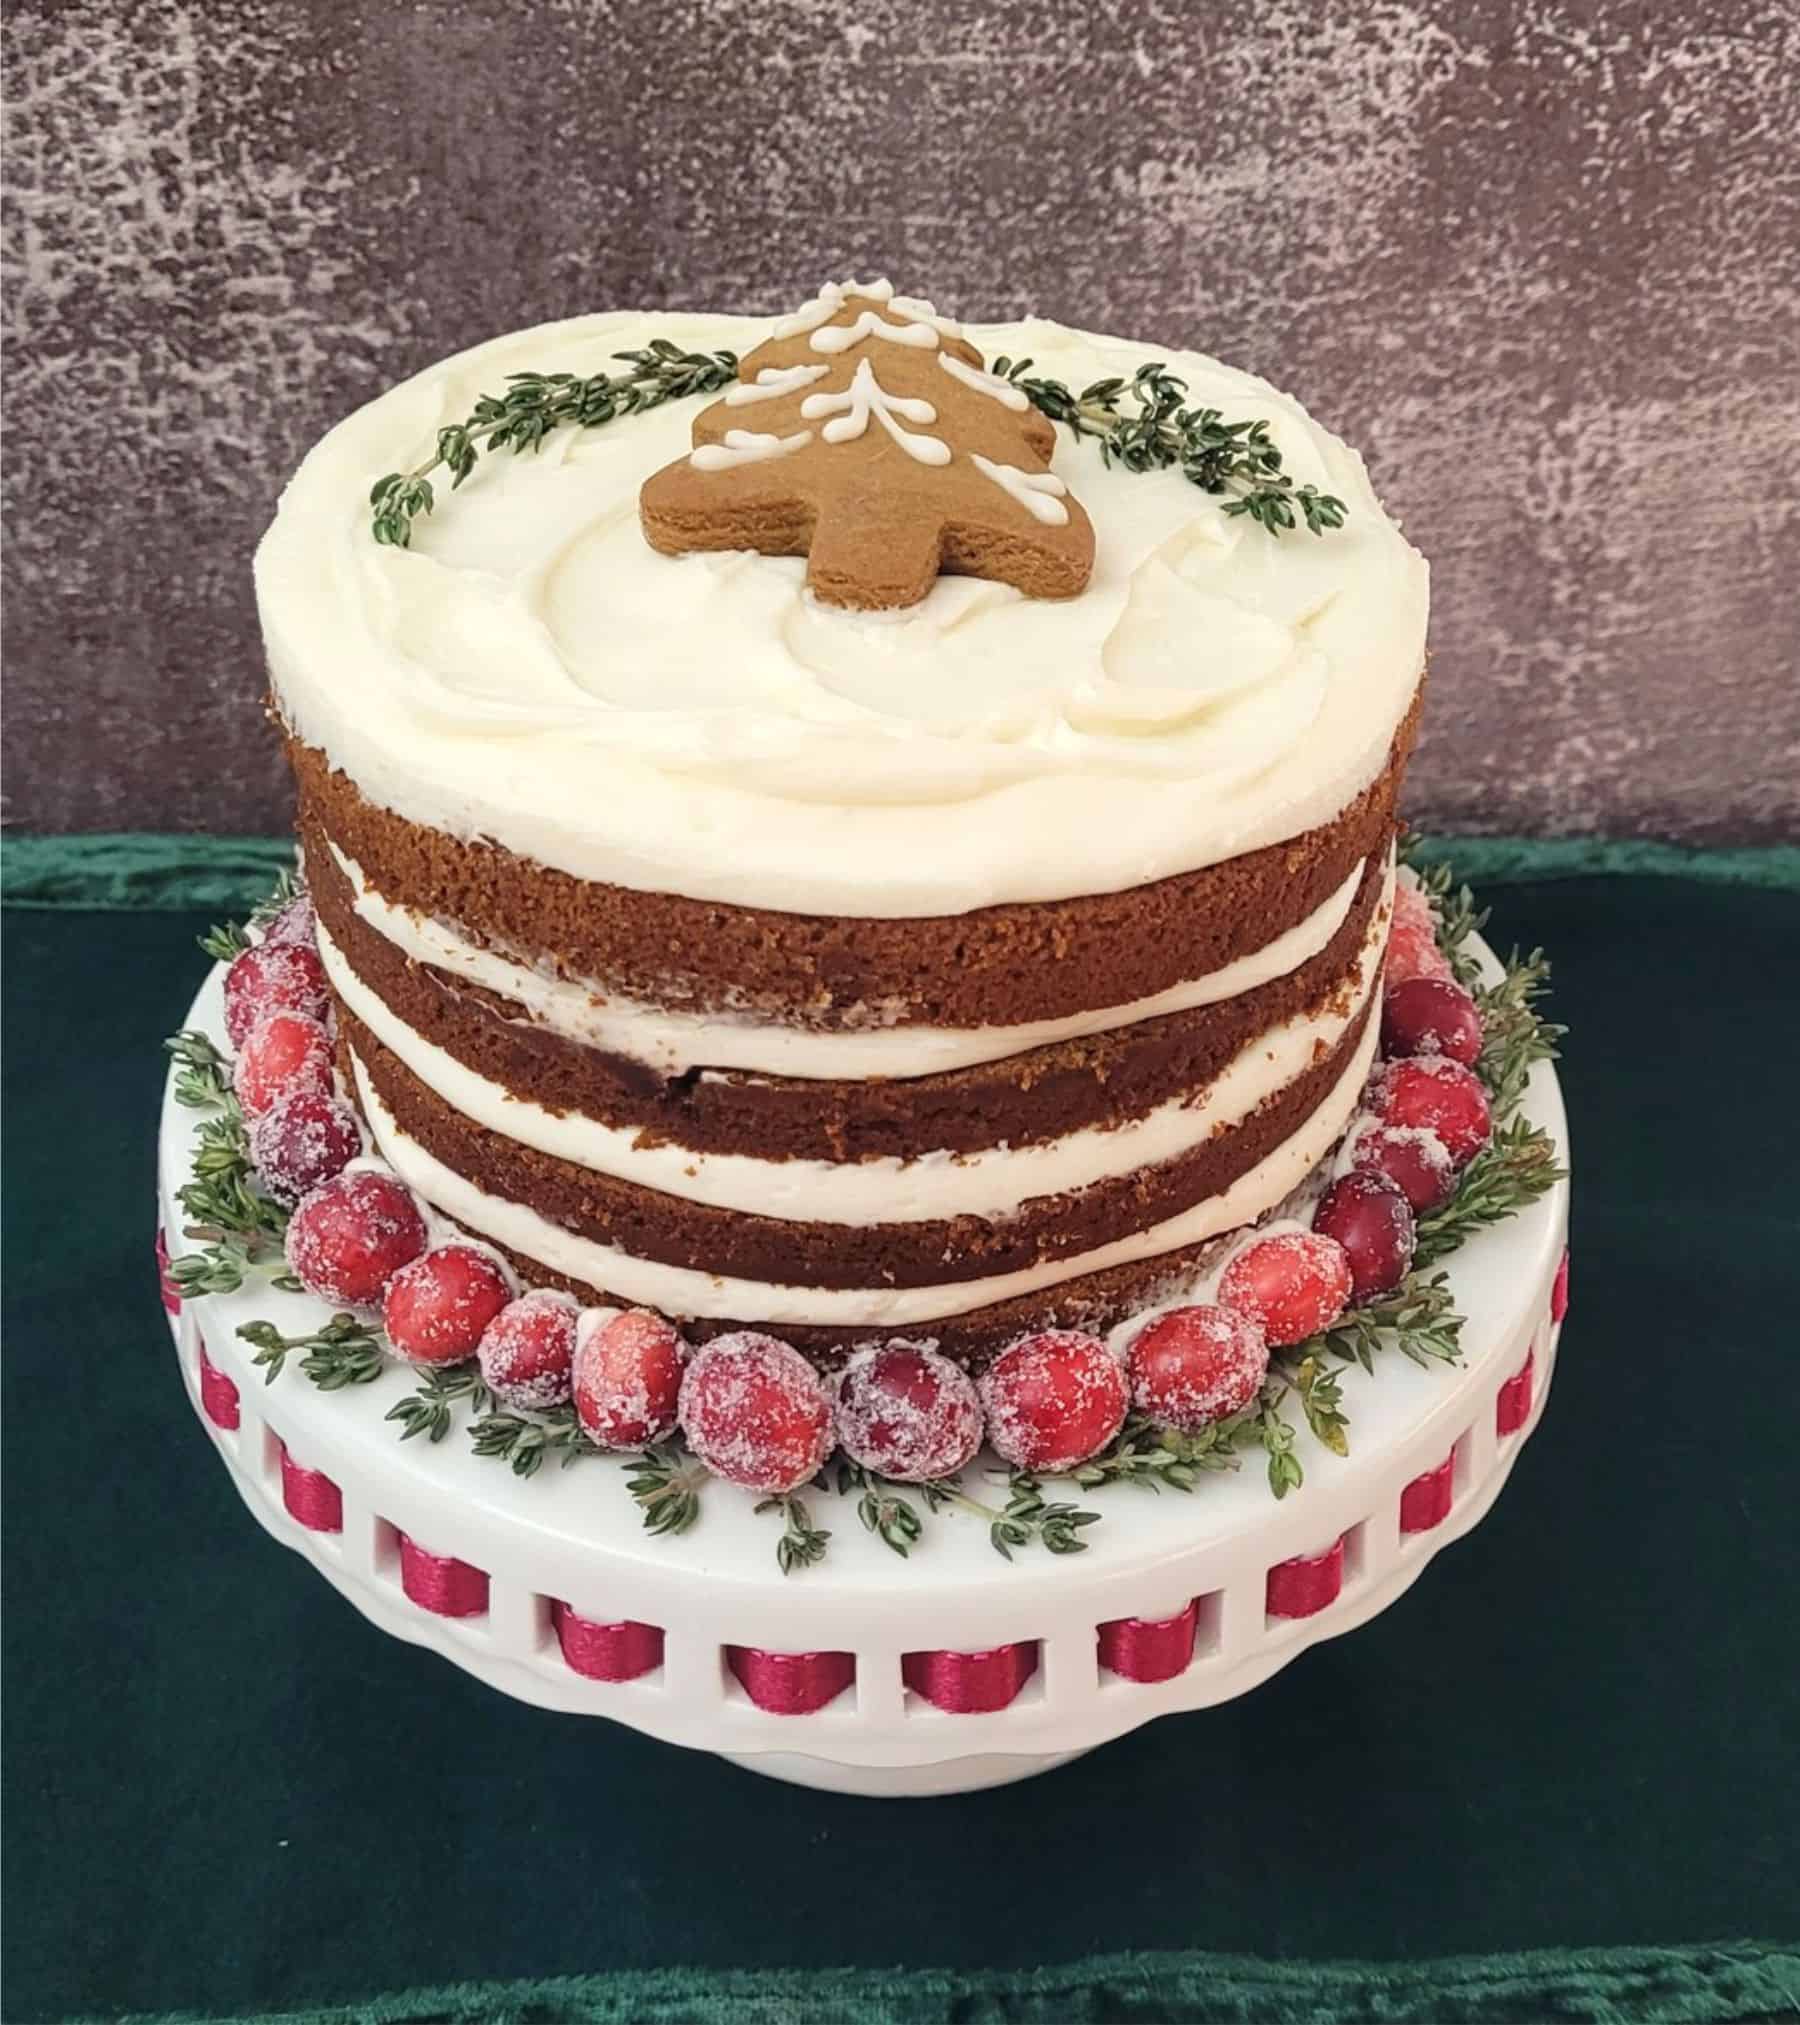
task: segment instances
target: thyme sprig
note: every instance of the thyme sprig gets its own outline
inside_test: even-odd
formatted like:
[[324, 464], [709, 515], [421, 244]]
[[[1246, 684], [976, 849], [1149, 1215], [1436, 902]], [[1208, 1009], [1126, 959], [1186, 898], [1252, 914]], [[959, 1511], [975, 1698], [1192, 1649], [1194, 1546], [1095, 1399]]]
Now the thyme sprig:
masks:
[[480, 396], [466, 421], [439, 429], [434, 455], [410, 471], [386, 474], [371, 487], [372, 534], [378, 544], [409, 547], [415, 518], [435, 507], [432, 472], [446, 468], [453, 491], [471, 475], [481, 454], [507, 448], [516, 453], [537, 450], [548, 435], [561, 427], [593, 428], [674, 400], [717, 391], [736, 379], [738, 360], [733, 352], [687, 353], [666, 339], [655, 339], [645, 348], [614, 353], [631, 370], [581, 377], [567, 372], [510, 374], [504, 394]]
[[166, 1039], [164, 1046], [178, 1065], [173, 1091], [177, 1101], [190, 1108], [230, 1104], [232, 1100], [229, 1069], [226, 1059], [207, 1035], [199, 1030], [185, 1029]]
[[1297, 485], [1287, 471], [1266, 419], [1226, 422], [1218, 409], [1186, 406], [1186, 383], [1159, 363], [1142, 365], [1131, 377], [1102, 378], [1074, 394], [1066, 384], [1031, 374], [1032, 359], [994, 361], [993, 372], [1009, 381], [1050, 419], [1097, 441], [1104, 461], [1137, 472], [1178, 467], [1187, 480], [1211, 495], [1228, 495], [1222, 511], [1229, 516], [1248, 516], [1274, 537], [1303, 523], [1315, 536], [1344, 525], [1348, 510], [1344, 502], [1309, 483]]
[[[473, 1451], [477, 1456], [507, 1461], [515, 1475], [525, 1479], [535, 1474], [548, 1456], [556, 1455], [564, 1468], [601, 1451], [584, 1435], [573, 1407], [568, 1404], [528, 1415], [494, 1409], [473, 1422], [469, 1430]], [[492, 1397], [484, 1386], [477, 1387], [491, 1406]]]
[[255, 1321], [238, 1326], [237, 1336], [257, 1349], [253, 1362], [264, 1369], [265, 1383], [272, 1384], [285, 1367], [288, 1356], [299, 1352], [301, 1373], [322, 1390], [332, 1391], [375, 1381], [387, 1368], [380, 1337], [352, 1313], [339, 1312], [317, 1331], [285, 1336], [267, 1322]]
[[784, 1576], [815, 1564], [825, 1557], [831, 1536], [830, 1530], [813, 1526], [808, 1506], [796, 1493], [764, 1497], [753, 1507], [757, 1515], [778, 1511], [784, 1518], [784, 1529], [777, 1544], [777, 1563]]
[[700, 1516], [700, 1494], [711, 1478], [704, 1465], [668, 1446], [652, 1446], [639, 1457], [626, 1488], [642, 1510], [644, 1528], [653, 1535], [678, 1534], [687, 1531]]
[[183, 1297], [235, 1292], [253, 1269], [280, 1252], [287, 1225], [287, 1212], [257, 1188], [244, 1119], [229, 1086], [226, 1060], [204, 1033], [185, 1029], [164, 1043], [178, 1065], [174, 1088], [177, 1101], [194, 1108], [212, 1107], [216, 1113], [198, 1126], [190, 1179], [175, 1192], [186, 1215], [182, 1234], [203, 1248], [172, 1259], [169, 1274]]
[[392, 1405], [383, 1418], [400, 1425], [402, 1441], [422, 1436], [433, 1444], [442, 1440], [455, 1422], [457, 1406], [466, 1404], [477, 1415], [494, 1404], [493, 1395], [482, 1380], [478, 1365], [465, 1364], [451, 1367], [432, 1366], [419, 1370], [416, 1391]]
[[251, 946], [257, 935], [300, 891], [296, 872], [291, 868], [282, 868], [272, 891], [254, 907], [244, 923], [215, 924], [197, 939], [202, 951], [217, 961], [229, 963]]
[[1455, 1196], [1419, 1220], [1415, 1264], [1425, 1267], [1453, 1253], [1476, 1231], [1506, 1220], [1539, 1198], [1566, 1175], [1549, 1134], [1521, 1114], [1496, 1127], [1492, 1139], [1463, 1172]]
[[1489, 1089], [1495, 1118], [1510, 1120], [1521, 1102], [1533, 1065], [1556, 1059], [1567, 1028], [1542, 1018], [1536, 1004], [1548, 987], [1550, 967], [1541, 949], [1534, 949], [1527, 957], [1511, 952], [1499, 983], [1475, 985], [1474, 995], [1483, 1022], [1483, 1044], [1475, 1069]]

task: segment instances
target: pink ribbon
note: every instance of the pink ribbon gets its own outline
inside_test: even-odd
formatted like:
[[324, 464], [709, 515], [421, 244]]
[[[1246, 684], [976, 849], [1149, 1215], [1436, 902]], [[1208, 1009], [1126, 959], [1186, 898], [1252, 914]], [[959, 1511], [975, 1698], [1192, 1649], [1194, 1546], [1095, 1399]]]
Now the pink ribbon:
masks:
[[172, 1315], [179, 1313], [182, 1303], [181, 1294], [169, 1271], [170, 1255], [163, 1230], [159, 1227], [156, 1233], [154, 1249], [161, 1300], [166, 1312]]
[[302, 1526], [319, 1532], [341, 1532], [343, 1523], [342, 1495], [334, 1481], [321, 1472], [305, 1468], [296, 1463], [283, 1443], [279, 1448], [283, 1499], [287, 1512]]
[[405, 1533], [398, 1534], [402, 1588], [407, 1597], [422, 1609], [448, 1617], [464, 1617], [485, 1614], [489, 1605], [489, 1579], [486, 1572], [456, 1558], [436, 1555], [416, 1545]]
[[1180, 1614], [1165, 1620], [1124, 1619], [1103, 1623], [1098, 1629], [1098, 1652], [1101, 1665], [1119, 1677], [1143, 1684], [1168, 1680], [1185, 1671], [1192, 1661], [1196, 1640], [1199, 1600], [1194, 1598]]
[[1498, 1434], [1503, 1437], [1518, 1433], [1529, 1416], [1532, 1404], [1535, 1352], [1529, 1353], [1521, 1369], [1500, 1388], [1496, 1403], [1496, 1425]]
[[1454, 1450], [1441, 1464], [1411, 1481], [1403, 1490], [1400, 1506], [1400, 1530], [1404, 1535], [1426, 1531], [1439, 1525], [1450, 1511], [1454, 1496]]
[[758, 1708], [777, 1715], [802, 1715], [821, 1709], [837, 1698], [855, 1679], [855, 1659], [851, 1653], [836, 1651], [786, 1653], [739, 1646], [727, 1646], [727, 1661], [733, 1673]]
[[1299, 1619], [1317, 1613], [1336, 1599], [1342, 1588], [1344, 1572], [1344, 1541], [1342, 1536], [1327, 1549], [1314, 1556], [1295, 1557], [1269, 1568], [1266, 1579], [1265, 1611], [1270, 1618]]
[[202, 1340], [196, 1337], [200, 1396], [203, 1409], [209, 1419], [218, 1427], [228, 1431], [235, 1430], [240, 1426], [239, 1394], [235, 1383], [211, 1363]]
[[664, 1632], [661, 1628], [634, 1621], [598, 1622], [584, 1618], [558, 1599], [551, 1604], [552, 1619], [566, 1663], [578, 1674], [601, 1681], [622, 1682], [641, 1677], [661, 1665], [664, 1655]]
[[1026, 1641], [977, 1652], [930, 1651], [908, 1652], [902, 1658], [904, 1684], [940, 1710], [951, 1713], [989, 1713], [1008, 1707], [1037, 1669], [1039, 1653], [1037, 1641]]
[[1553, 1284], [1550, 1312], [1553, 1324], [1560, 1325], [1567, 1313], [1569, 1301], [1570, 1251], [1565, 1247]]

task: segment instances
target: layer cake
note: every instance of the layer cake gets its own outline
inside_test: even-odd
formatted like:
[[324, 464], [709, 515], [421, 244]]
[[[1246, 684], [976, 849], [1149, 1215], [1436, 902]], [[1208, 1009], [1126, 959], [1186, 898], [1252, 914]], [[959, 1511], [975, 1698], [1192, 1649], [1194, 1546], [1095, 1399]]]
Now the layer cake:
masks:
[[[299, 788], [299, 827], [337, 1019], [339, 1061], [378, 1152], [441, 1215], [506, 1252], [527, 1284], [564, 1286], [588, 1304], [655, 1308], [693, 1337], [765, 1326], [827, 1364], [858, 1342], [903, 1333], [972, 1360], [1043, 1324], [1104, 1330], [1182, 1287], [1227, 1236], [1287, 1205], [1331, 1153], [1355, 1109], [1375, 1048], [1397, 797], [1416, 728], [1427, 616], [1427, 567], [1379, 506], [1359, 458], [1270, 385], [1205, 357], [1036, 323], [959, 327], [932, 316], [929, 345], [1018, 360], [1075, 388], [1160, 362], [1227, 420], [1265, 418], [1288, 472], [1345, 500], [1342, 528], [1278, 539], [1171, 470], [1134, 471], [1059, 429], [1047, 465], [1092, 524], [1093, 568], [1079, 595], [1035, 596], [985, 576], [944, 575], [902, 610], [826, 603], [800, 554], [659, 552], [638, 509], [646, 483], [694, 454], [697, 406], [680, 402], [483, 463], [401, 549], [370, 540], [365, 502], [373, 475], [408, 464], [511, 372], [595, 373], [627, 344], [751, 352], [791, 326], [758, 319], [641, 313], [580, 318], [484, 344], [391, 391], [330, 432], [292, 481], [256, 561], [274, 704]], [[869, 486], [905, 464], [904, 432], [871, 437]], [[854, 333], [863, 312], [847, 292], [813, 327]]]

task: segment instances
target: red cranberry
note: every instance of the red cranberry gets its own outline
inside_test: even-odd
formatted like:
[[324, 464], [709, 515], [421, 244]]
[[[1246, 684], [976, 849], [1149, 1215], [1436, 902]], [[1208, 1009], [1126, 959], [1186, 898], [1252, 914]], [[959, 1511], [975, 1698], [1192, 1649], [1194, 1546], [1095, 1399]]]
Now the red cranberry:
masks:
[[1436, 977], [1418, 976], [1388, 988], [1383, 1005], [1381, 1037], [1382, 1051], [1390, 1057], [1445, 1056], [1471, 1068], [1479, 1057], [1484, 1033], [1481, 1018], [1472, 996], [1457, 983]]
[[1293, 1345], [1337, 1322], [1351, 1298], [1352, 1284], [1351, 1266], [1341, 1247], [1329, 1237], [1312, 1232], [1283, 1232], [1253, 1241], [1231, 1259], [1219, 1281], [1218, 1301], [1255, 1319], [1271, 1346]]
[[1014, 1341], [993, 1360], [979, 1382], [979, 1395], [987, 1417], [988, 1438], [1001, 1458], [1022, 1469], [1055, 1471], [1073, 1467], [1106, 1447], [1119, 1431], [1130, 1400], [1125, 1368], [1100, 1339], [1075, 1331], [1046, 1331]]
[[330, 1001], [323, 965], [313, 947], [263, 943], [247, 949], [232, 962], [224, 980], [225, 1026], [232, 1045], [241, 1049], [255, 1025], [276, 1010], [298, 1012], [322, 1021]]
[[1392, 924], [1385, 959], [1385, 980], [1389, 987], [1419, 976], [1453, 980], [1452, 967], [1437, 944], [1435, 919], [1420, 890], [1402, 881], [1395, 884]]
[[293, 944], [313, 950], [315, 944], [316, 918], [313, 902], [308, 894], [302, 890], [289, 900], [268, 922], [263, 930], [262, 947]]
[[1456, 1167], [1461, 1168], [1490, 1141], [1492, 1130], [1489, 1098], [1479, 1079], [1461, 1063], [1439, 1056], [1392, 1062], [1382, 1070], [1373, 1096], [1379, 1116], [1389, 1125], [1429, 1131], [1441, 1141]]
[[638, 1449], [661, 1439], [674, 1428], [682, 1397], [682, 1376], [688, 1348], [670, 1321], [648, 1311], [634, 1310], [585, 1322], [578, 1333], [572, 1377], [574, 1403], [583, 1430], [597, 1446], [608, 1449]]
[[840, 1444], [853, 1460], [889, 1479], [914, 1482], [955, 1474], [973, 1458], [982, 1441], [982, 1414], [975, 1386], [967, 1373], [934, 1348], [904, 1341], [857, 1351], [844, 1369], [837, 1390], [837, 1431]]
[[1349, 1142], [1349, 1159], [1353, 1171], [1378, 1173], [1395, 1182], [1416, 1214], [1423, 1215], [1447, 1201], [1456, 1189], [1456, 1168], [1442, 1142], [1431, 1131], [1392, 1126], [1373, 1119], [1358, 1128]]
[[333, 1094], [332, 1049], [324, 1027], [313, 1017], [290, 1011], [275, 1011], [265, 1016], [242, 1043], [233, 1071], [233, 1090], [246, 1119], [254, 1120], [271, 1109], [283, 1098], [303, 1090], [328, 1097]]
[[1397, 1287], [1410, 1269], [1416, 1241], [1415, 1216], [1400, 1183], [1377, 1170], [1356, 1170], [1337, 1179], [1328, 1189], [1314, 1213], [1314, 1229], [1339, 1244], [1351, 1265], [1352, 1301], [1358, 1305]]
[[1133, 1404], [1157, 1423], [1193, 1432], [1241, 1410], [1256, 1398], [1268, 1369], [1268, 1348], [1260, 1325], [1249, 1316], [1218, 1305], [1196, 1305], [1174, 1309], [1152, 1320], [1132, 1341], [1129, 1357]]
[[312, 1190], [339, 1173], [361, 1152], [361, 1138], [355, 1116], [349, 1107], [322, 1090], [301, 1087], [282, 1097], [250, 1124], [249, 1140], [252, 1157], [262, 1188], [278, 1202], [291, 1207]]
[[748, 1331], [717, 1337], [697, 1352], [682, 1379], [679, 1397], [680, 1424], [691, 1448], [716, 1475], [746, 1488], [774, 1495], [791, 1491], [815, 1475], [831, 1449], [831, 1403], [814, 1369], [798, 1351], [772, 1337]]
[[477, 1351], [483, 1382], [501, 1402], [516, 1409], [541, 1410], [566, 1403], [571, 1398], [571, 1374], [578, 1310], [573, 1298], [552, 1290], [534, 1290], [506, 1304], [483, 1330]]
[[374, 1305], [391, 1277], [425, 1250], [427, 1229], [410, 1192], [394, 1176], [372, 1169], [349, 1169], [305, 1196], [289, 1223], [286, 1241], [287, 1262], [309, 1291], [324, 1298], [354, 1305]]
[[492, 1255], [469, 1244], [451, 1243], [432, 1250], [393, 1274], [383, 1294], [383, 1328], [392, 1350], [416, 1364], [456, 1364], [474, 1356], [488, 1326], [513, 1296], [509, 1277]]

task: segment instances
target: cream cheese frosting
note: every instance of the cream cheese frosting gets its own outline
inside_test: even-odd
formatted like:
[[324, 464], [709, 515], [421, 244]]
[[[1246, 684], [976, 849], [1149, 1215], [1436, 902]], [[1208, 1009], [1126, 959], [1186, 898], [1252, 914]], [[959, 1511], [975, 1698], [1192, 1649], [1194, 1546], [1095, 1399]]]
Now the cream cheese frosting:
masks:
[[664, 558], [641, 538], [636, 495], [645, 477], [689, 448], [694, 401], [549, 437], [536, 455], [495, 454], [417, 525], [411, 550], [377, 546], [367, 526], [370, 482], [428, 456], [437, 431], [518, 370], [591, 374], [651, 338], [745, 354], [772, 331], [772, 319], [621, 312], [542, 326], [474, 348], [393, 389], [331, 430], [298, 471], [257, 554], [256, 579], [272, 682], [284, 717], [378, 805], [459, 837], [482, 837], [581, 878], [783, 911], [903, 918], [1124, 889], [1271, 845], [1331, 819], [1378, 774], [1420, 678], [1428, 603], [1427, 567], [1377, 501], [1360, 458], [1266, 382], [1203, 356], [1032, 322], [965, 329], [989, 362], [1005, 353], [1075, 387], [1161, 360], [1228, 420], [1265, 417], [1290, 473], [1346, 500], [1344, 529], [1274, 538], [1172, 472], [1127, 473], [1061, 430], [1052, 469], [1086, 507], [1098, 535], [1093, 581], [1080, 598], [1047, 603], [980, 579], [942, 578], [918, 606], [879, 615], [819, 607], [804, 590], [805, 560], [736, 553]]

